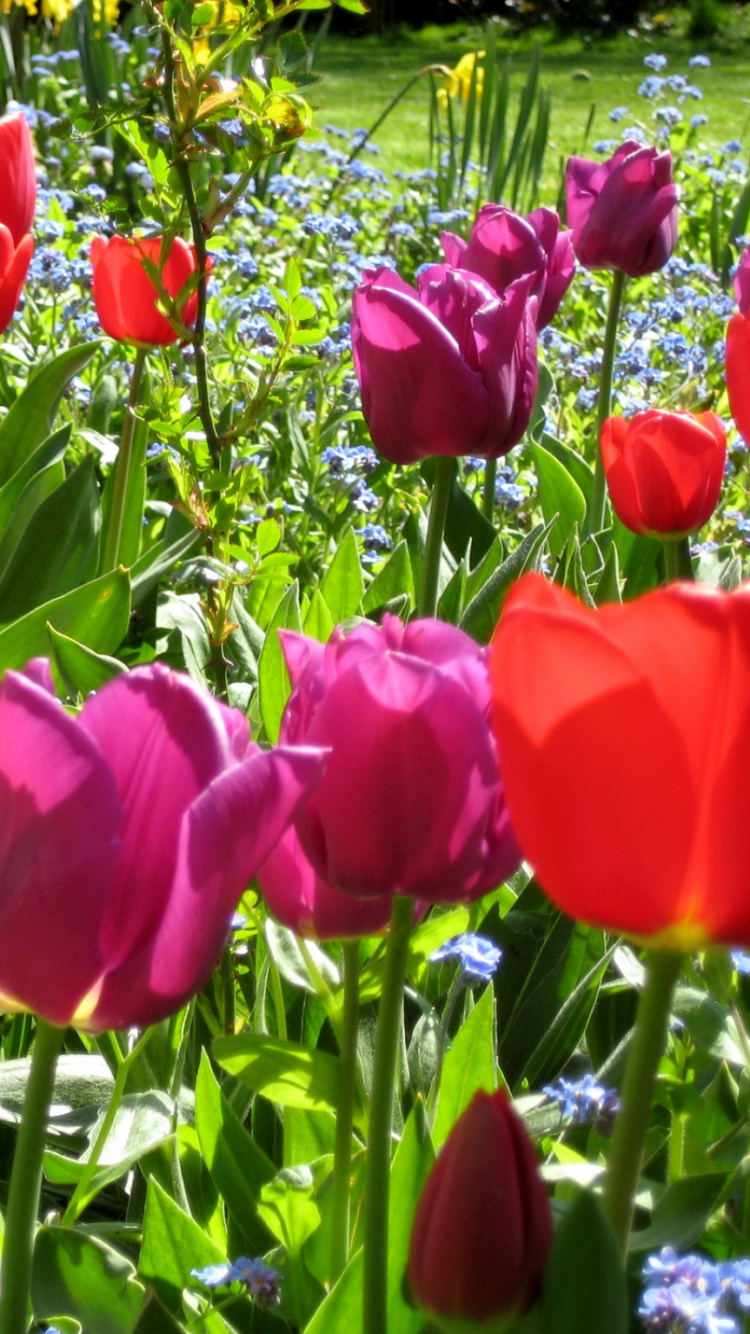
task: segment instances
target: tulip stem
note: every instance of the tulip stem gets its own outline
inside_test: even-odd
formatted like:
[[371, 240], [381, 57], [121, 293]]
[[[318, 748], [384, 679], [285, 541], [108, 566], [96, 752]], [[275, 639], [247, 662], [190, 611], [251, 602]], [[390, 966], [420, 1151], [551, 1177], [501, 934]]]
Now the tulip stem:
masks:
[[359, 1007], [359, 940], [348, 940], [343, 943], [343, 973], [344, 989], [342, 1018], [340, 1034], [339, 1091], [337, 1102], [331, 1209], [331, 1254], [330, 1277], [331, 1284], [335, 1283], [347, 1264], [349, 1253], [349, 1239], [352, 1139], [354, 1106], [357, 1078], [357, 1050]]
[[683, 955], [656, 949], [647, 956], [644, 986], [640, 996], [634, 1032], [628, 1055], [621, 1092], [621, 1108], [615, 1121], [603, 1194], [603, 1203], [623, 1255], [627, 1252], [634, 1208], [634, 1199], [640, 1177], [645, 1143], [650, 1119], [659, 1063], [663, 1054], [673, 993], [683, 962]]
[[131, 480], [136, 423], [136, 410], [139, 401], [147, 349], [139, 346], [136, 350], [127, 404], [125, 409], [120, 446], [114, 468], [114, 478], [111, 505], [109, 512], [102, 558], [102, 572], [106, 573], [117, 568], [119, 559]]
[[421, 583], [417, 609], [419, 617], [435, 617], [437, 609], [439, 577], [446, 520], [451, 488], [457, 461], [451, 456], [437, 456], [435, 460], [435, 472], [430, 504], [428, 526], [423, 559]]
[[694, 576], [690, 551], [689, 539], [684, 537], [674, 540], [667, 540], [662, 543], [664, 556], [665, 580], [667, 584], [680, 580], [692, 580]]
[[486, 461], [482, 509], [483, 515], [490, 523], [494, 523], [495, 501], [495, 490], [497, 471], [497, 459], [489, 457]]
[[28, 1328], [32, 1259], [41, 1186], [46, 1125], [53, 1092], [57, 1059], [66, 1031], [37, 1019], [30, 1071], [14, 1155], [7, 1206], [0, 1278], [0, 1329], [3, 1334], [25, 1334]]
[[414, 900], [396, 896], [393, 906], [384, 970], [376, 1035], [371, 1094], [363, 1224], [364, 1251], [363, 1260], [363, 1334], [387, 1334], [389, 1186], [395, 1077], [403, 1010], [403, 994], [409, 943], [413, 924]]
[[618, 325], [627, 275], [617, 268], [613, 273], [602, 353], [602, 363], [599, 384], [596, 418], [595, 467], [594, 480], [584, 531], [585, 536], [599, 532], [603, 528], [605, 519], [606, 484], [600, 442], [601, 430], [604, 422], [610, 414], [613, 373]]

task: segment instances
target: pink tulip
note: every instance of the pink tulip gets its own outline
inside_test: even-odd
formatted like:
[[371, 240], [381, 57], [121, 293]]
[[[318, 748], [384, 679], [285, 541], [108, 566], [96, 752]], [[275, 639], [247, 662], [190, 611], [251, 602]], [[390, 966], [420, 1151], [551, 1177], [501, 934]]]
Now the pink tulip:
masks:
[[293, 686], [282, 724], [282, 741], [331, 747], [323, 778], [294, 821], [303, 847], [317, 874], [338, 891], [361, 900], [402, 893], [429, 902], [473, 900], [498, 885], [519, 866], [520, 857], [507, 816], [496, 751], [488, 725], [489, 690], [486, 653], [460, 630], [430, 619], [405, 625], [388, 615], [380, 627], [364, 622], [346, 636], [338, 629], [326, 646], [291, 632], [282, 632], [284, 651]]
[[36, 200], [35, 158], [31, 136], [27, 121], [21, 113], [13, 113], [0, 118], [0, 223], [9, 229], [15, 250], [32, 229]]
[[89, 1031], [150, 1025], [180, 1008], [208, 980], [227, 939], [229, 918], [246, 884], [274, 845], [322, 765], [321, 753], [281, 748], [266, 753], [251, 745], [241, 716], [221, 707], [189, 680], [157, 664], [119, 676], [88, 700], [77, 718], [67, 714], [44, 686], [49, 679], [36, 663], [23, 675], [8, 671], [0, 684], [0, 802], [3, 812], [0, 846], [0, 999], [5, 1010], [32, 1010], [58, 1027], [72, 1023]]
[[397, 464], [412, 463], [430, 455], [476, 455], [496, 458], [521, 440], [528, 424], [537, 386], [536, 299], [529, 293], [535, 279], [529, 276], [510, 284], [501, 297], [479, 276], [437, 264], [418, 275], [416, 291], [387, 267], [368, 273], [353, 297], [352, 341], [354, 361], [361, 388], [363, 411], [375, 446], [386, 459]]
[[618, 269], [633, 278], [650, 274], [662, 268], [673, 252], [677, 239], [679, 191], [672, 179], [672, 160], [669, 152], [659, 153], [654, 147], [644, 147], [633, 141], [625, 141], [608, 161], [598, 163], [575, 157], [569, 158], [566, 170], [566, 196], [568, 221], [571, 226], [575, 253], [580, 263], [590, 269]]
[[750, 246], [742, 251], [733, 282], [733, 288], [741, 315], [746, 316], [750, 310]]
[[379, 934], [387, 928], [391, 918], [392, 900], [388, 895], [360, 901], [339, 892], [317, 875], [305, 854], [293, 825], [285, 833], [257, 873], [257, 880], [268, 908], [273, 917], [300, 936], [316, 940], [336, 940]]
[[559, 231], [559, 215], [551, 209], [541, 208], [524, 217], [501, 205], [488, 203], [478, 212], [468, 243], [452, 233], [442, 233], [441, 241], [447, 263], [454, 267], [481, 276], [499, 296], [515, 281], [526, 276], [533, 278], [532, 294], [538, 297], [537, 328], [542, 329], [552, 320], [576, 270], [570, 231]]

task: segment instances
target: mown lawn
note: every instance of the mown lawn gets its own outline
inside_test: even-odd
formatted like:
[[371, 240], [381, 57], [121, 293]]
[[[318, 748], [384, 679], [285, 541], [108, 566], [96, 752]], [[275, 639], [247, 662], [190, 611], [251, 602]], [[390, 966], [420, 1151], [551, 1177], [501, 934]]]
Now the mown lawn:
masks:
[[[661, 52], [669, 58], [665, 73], [684, 73], [704, 91], [703, 101], [687, 99], [683, 107], [687, 117], [703, 112], [710, 118], [700, 132], [701, 143], [714, 148], [731, 139], [747, 140], [750, 117], [750, 13], [738, 9], [726, 34], [720, 40], [692, 43], [675, 31], [586, 42], [578, 38], [558, 42], [542, 31], [542, 78], [552, 98], [551, 132], [544, 184], [555, 190], [559, 177], [560, 159], [584, 148], [584, 136], [591, 109], [595, 107], [588, 147], [601, 138], [620, 138], [624, 125], [649, 122], [655, 105], [638, 96], [637, 87], [649, 72], [642, 63], [648, 52]], [[482, 30], [478, 27], [474, 34], [435, 28], [388, 38], [328, 36], [316, 50], [314, 67], [323, 79], [310, 95], [319, 125], [330, 121], [345, 128], [370, 127], [412, 76], [432, 63], [453, 66], [462, 55], [481, 46]], [[418, 80], [376, 134], [385, 169], [415, 170], [428, 164], [429, 78]], [[511, 54], [515, 84], [520, 87], [526, 76], [534, 39], [531, 35], [502, 43], [503, 54]], [[711, 56], [711, 68], [688, 69], [689, 56], [700, 52]], [[629, 107], [629, 116], [616, 126], [609, 119], [609, 112], [617, 106]]]

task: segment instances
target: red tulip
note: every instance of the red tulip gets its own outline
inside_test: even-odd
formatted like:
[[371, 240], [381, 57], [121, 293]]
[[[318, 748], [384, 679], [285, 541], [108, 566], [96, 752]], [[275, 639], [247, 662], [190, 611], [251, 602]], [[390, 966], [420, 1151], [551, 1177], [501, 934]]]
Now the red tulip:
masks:
[[49, 676], [33, 664], [27, 675], [7, 672], [0, 684], [0, 999], [4, 1010], [31, 1010], [59, 1027], [74, 1024], [90, 1031], [148, 1025], [178, 1010], [207, 980], [227, 940], [229, 918], [244, 888], [285, 827], [323, 762], [319, 752], [280, 748], [265, 753], [249, 744], [244, 717], [219, 705], [187, 679], [157, 664], [121, 675], [87, 700], [78, 717], [71, 717], [48, 692]]
[[361, 388], [363, 412], [377, 450], [393, 464], [413, 463], [429, 455], [476, 455], [493, 458], [503, 454], [522, 438], [529, 421], [537, 386], [536, 299], [530, 295], [531, 276], [512, 283], [500, 298], [480, 276], [437, 264], [419, 274], [417, 291], [387, 267], [367, 274], [353, 297], [352, 342], [354, 361]]
[[730, 410], [736, 426], [746, 441], [750, 441], [750, 312], [734, 314], [730, 319], [727, 331], [726, 348], [726, 376]]
[[292, 745], [302, 743], [331, 748], [320, 785], [300, 809], [294, 823], [306, 854], [319, 877], [336, 890], [360, 900], [402, 894], [432, 903], [474, 900], [500, 884], [518, 867], [518, 851], [506, 813], [495, 742], [488, 725], [489, 698], [486, 653], [459, 629], [427, 618], [406, 625], [388, 615], [379, 628], [365, 621], [346, 636], [338, 629], [326, 646], [293, 632], [282, 632], [284, 652], [293, 687], [282, 722], [281, 740]]
[[[158, 292], [143, 263], [146, 258], [159, 267], [162, 255], [163, 237], [127, 238], [116, 236], [106, 240], [99, 236], [92, 240], [93, 295], [98, 317], [104, 332], [116, 340], [147, 345], [170, 345], [178, 339], [179, 333], [157, 308]], [[161, 271], [161, 280], [167, 293], [178, 303], [187, 282], [197, 271], [194, 246], [175, 236], [170, 243]], [[197, 292], [193, 292], [186, 300], [181, 312], [182, 323], [189, 326], [195, 322], [197, 307]]]
[[570, 231], [559, 231], [559, 215], [551, 209], [541, 208], [524, 217], [501, 205], [489, 203], [479, 210], [468, 243], [452, 233], [442, 233], [441, 242], [447, 263], [456, 268], [480, 275], [500, 296], [514, 281], [527, 276], [533, 277], [532, 294], [538, 298], [537, 329], [544, 329], [554, 316], [574, 274], [575, 262]]
[[5, 332], [12, 320], [19, 302], [34, 249], [34, 241], [30, 234], [23, 237], [16, 247], [12, 235], [8, 227], [0, 223], [0, 333]]
[[32, 140], [27, 121], [20, 112], [0, 117], [0, 223], [9, 230], [16, 249], [32, 229], [36, 198], [35, 160]]
[[674, 413], [651, 410], [636, 415], [629, 421], [617, 416], [609, 417], [602, 426], [601, 437], [602, 456], [612, 504], [620, 520], [635, 533], [657, 536], [682, 536], [703, 526], [712, 515], [719, 499], [726, 457], [726, 440], [724, 428], [715, 413]]
[[553, 1238], [551, 1210], [537, 1164], [535, 1151], [524, 1125], [502, 1089], [491, 1095], [480, 1091], [454, 1126], [437, 1160], [418, 1203], [411, 1236], [407, 1275], [411, 1292], [418, 1306], [442, 1329], [468, 1334], [470, 1330], [499, 1332], [514, 1315], [520, 1315], [533, 1304], [540, 1286]]
[[669, 152], [658, 153], [654, 147], [645, 147], [634, 141], [626, 141], [602, 164], [573, 156], [568, 160], [565, 183], [568, 221], [572, 230], [573, 246], [579, 262], [589, 269], [618, 269], [632, 277], [644, 276], [662, 268], [676, 246], [679, 192], [672, 180], [672, 160]]
[[511, 592], [491, 647], [492, 718], [503, 756], [503, 774], [512, 821], [522, 849], [551, 899], [572, 917], [686, 952], [711, 942], [750, 945], [750, 823], [746, 815], [745, 772], [750, 745], [750, 587], [731, 593], [677, 582], [628, 604], [587, 609], [563, 590], [529, 574]]

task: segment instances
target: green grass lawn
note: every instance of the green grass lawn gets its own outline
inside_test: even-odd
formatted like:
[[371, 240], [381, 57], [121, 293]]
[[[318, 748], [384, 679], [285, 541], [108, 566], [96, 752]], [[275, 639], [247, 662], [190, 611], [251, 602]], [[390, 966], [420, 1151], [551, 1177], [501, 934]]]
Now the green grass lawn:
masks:
[[[615, 39], [554, 41], [548, 33], [542, 33], [542, 80], [552, 96], [551, 131], [543, 184], [553, 190], [559, 178], [560, 160], [584, 147], [584, 132], [593, 104], [595, 111], [588, 147], [601, 137], [618, 139], [625, 124], [649, 123], [653, 105], [638, 95], [636, 89], [648, 72], [642, 60], [652, 50], [667, 55], [669, 63], [664, 73], [683, 73], [704, 91], [703, 102], [687, 100], [683, 109], [688, 117], [703, 111], [710, 119], [700, 132], [701, 143], [713, 147], [738, 137], [748, 147], [750, 115], [750, 11], [737, 10], [724, 37], [711, 42], [691, 43], [676, 31], [633, 37], [624, 34]], [[481, 28], [473, 34], [434, 27], [419, 33], [406, 33], [393, 39], [328, 37], [319, 45], [313, 66], [323, 79], [310, 93], [318, 126], [329, 121], [347, 128], [369, 127], [412, 76], [430, 64], [454, 65], [463, 53], [481, 46]], [[375, 135], [385, 169], [415, 170], [428, 164], [429, 79], [420, 79]], [[512, 56], [515, 83], [520, 87], [527, 74], [533, 37], [527, 36], [501, 44]], [[710, 55], [712, 67], [689, 70], [688, 58], [698, 52]], [[627, 106], [631, 114], [617, 126], [610, 123], [609, 112], [616, 106]]]

